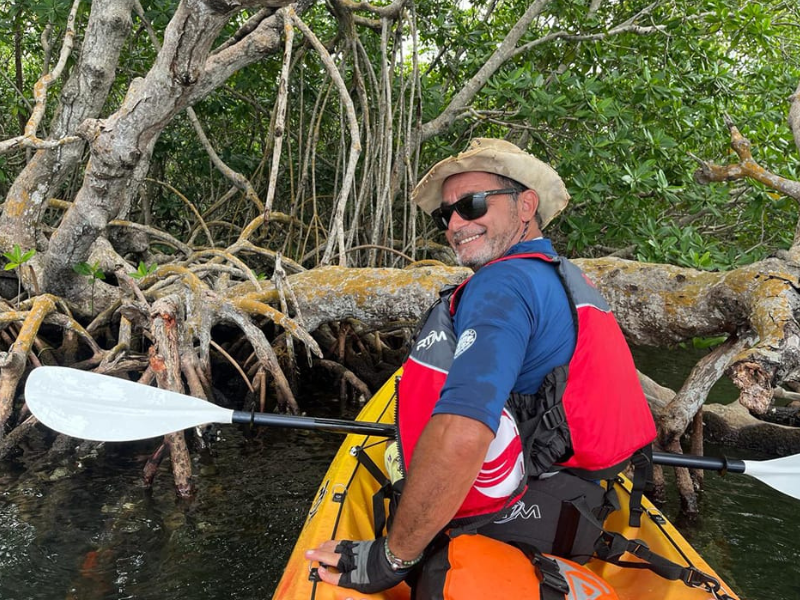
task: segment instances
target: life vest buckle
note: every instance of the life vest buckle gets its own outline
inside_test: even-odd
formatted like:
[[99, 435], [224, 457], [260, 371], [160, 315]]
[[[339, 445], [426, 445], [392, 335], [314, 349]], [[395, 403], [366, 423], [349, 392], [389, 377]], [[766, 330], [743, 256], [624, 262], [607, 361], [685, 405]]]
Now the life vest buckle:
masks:
[[570, 588], [568, 582], [560, 572], [560, 568], [557, 561], [542, 555], [536, 552], [531, 560], [534, 565], [538, 567], [542, 578], [542, 584], [565, 595], [570, 594]]
[[559, 402], [542, 414], [542, 422], [547, 429], [551, 430], [557, 428], [567, 420], [563, 408], [563, 404]]

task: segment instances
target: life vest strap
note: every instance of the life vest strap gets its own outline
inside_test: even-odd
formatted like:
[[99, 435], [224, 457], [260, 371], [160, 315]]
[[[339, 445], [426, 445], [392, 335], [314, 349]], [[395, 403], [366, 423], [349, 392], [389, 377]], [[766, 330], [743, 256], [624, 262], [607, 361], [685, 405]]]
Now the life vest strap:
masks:
[[[714, 577], [692, 566], [682, 566], [650, 550], [644, 541], [636, 539], [631, 540], [616, 532], [603, 531], [595, 550], [596, 556], [600, 559], [615, 565], [627, 568], [647, 569], [659, 576], [666, 579], [675, 581], [679, 580], [689, 587], [701, 589], [711, 594], [715, 600], [735, 600], [723, 590], [719, 581]], [[644, 562], [637, 562], [621, 560], [621, 556], [627, 552]]]
[[390, 480], [364, 450], [362, 446], [356, 446], [353, 450], [357, 461], [367, 469], [380, 486], [372, 498], [373, 508], [373, 526], [376, 538], [383, 535], [383, 531], [387, 524], [387, 516], [385, 506], [385, 498], [392, 498], [393, 492], [392, 484]]
[[514, 545], [520, 549], [528, 558], [541, 575], [540, 592], [540, 600], [566, 600], [570, 591], [570, 587], [568, 582], [561, 572], [558, 562], [544, 555], [531, 545], [522, 543], [515, 543]]
[[565, 600], [570, 592], [569, 584], [560, 571], [558, 563], [554, 560], [537, 553], [532, 560], [533, 565], [538, 567], [542, 577], [542, 581], [540, 587], [540, 600]]
[[509, 410], [515, 417], [524, 446], [525, 471], [528, 477], [537, 477], [553, 469], [555, 464], [567, 460], [572, 454], [572, 442], [562, 398], [567, 385], [569, 370], [568, 365], [562, 365], [552, 370], [545, 378], [537, 394], [523, 394], [512, 392], [506, 405]]
[[652, 445], [647, 445], [634, 453], [631, 459], [634, 468], [633, 472], [632, 485], [629, 501], [630, 512], [629, 521], [629, 526], [638, 528], [641, 523], [641, 516], [643, 512], [642, 499], [644, 494], [649, 488], [651, 483], [652, 467]]

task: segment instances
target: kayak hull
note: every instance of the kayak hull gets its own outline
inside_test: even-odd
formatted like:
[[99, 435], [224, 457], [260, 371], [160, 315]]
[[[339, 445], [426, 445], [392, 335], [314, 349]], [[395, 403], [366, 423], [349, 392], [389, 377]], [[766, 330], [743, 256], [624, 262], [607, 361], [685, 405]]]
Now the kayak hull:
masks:
[[[373, 514], [373, 499], [380, 486], [375, 478], [357, 459], [355, 450], [360, 448], [377, 466], [383, 469], [386, 438], [351, 434], [344, 440], [317, 492], [302, 530], [274, 595], [273, 600], [342, 600], [355, 597], [373, 600], [410, 600], [409, 588], [404, 584], [378, 594], [364, 595], [315, 581], [310, 577], [313, 566], [304, 556], [304, 552], [329, 539], [371, 539], [375, 537]], [[641, 528], [629, 528], [627, 505], [630, 483], [623, 478], [617, 489], [623, 508], [607, 519], [606, 528], [623, 534], [630, 539], [643, 539], [651, 550], [681, 565], [692, 566], [720, 581], [724, 592], [734, 599], [738, 598], [705, 561], [657, 509], [645, 497]], [[704, 590], [687, 587], [683, 582], [666, 580], [646, 569], [623, 568], [594, 559], [585, 565], [606, 580], [616, 591], [621, 600], [710, 600], [711, 594]], [[393, 423], [394, 397], [395, 384], [393, 376], [363, 409], [357, 419], [369, 422]], [[638, 560], [626, 555], [625, 560]]]

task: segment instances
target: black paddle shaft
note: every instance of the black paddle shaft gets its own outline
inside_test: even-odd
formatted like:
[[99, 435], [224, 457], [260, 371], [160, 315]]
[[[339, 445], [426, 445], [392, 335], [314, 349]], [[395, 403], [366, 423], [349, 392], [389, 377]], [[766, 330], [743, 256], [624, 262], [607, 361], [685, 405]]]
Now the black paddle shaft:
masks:
[[663, 466], [682, 467], [717, 471], [723, 473], [727, 472], [736, 473], [744, 473], [746, 466], [743, 460], [723, 458], [700, 456], [674, 454], [658, 452], [653, 452], [653, 462]]
[[[240, 411], [233, 411], [231, 423], [265, 426], [326, 431], [343, 434], [356, 434], [371, 435], [383, 437], [394, 437], [396, 431], [394, 426], [390, 424], [376, 423], [347, 420]], [[711, 457], [673, 454], [660, 452], [653, 452], [653, 463], [665, 466], [693, 468], [722, 472], [745, 473], [745, 464], [742, 460]]]
[[375, 423], [345, 420], [286, 415], [254, 412], [233, 411], [231, 423], [311, 430], [320, 430], [346, 434], [360, 434], [387, 437], [394, 437], [396, 428], [390, 424]]

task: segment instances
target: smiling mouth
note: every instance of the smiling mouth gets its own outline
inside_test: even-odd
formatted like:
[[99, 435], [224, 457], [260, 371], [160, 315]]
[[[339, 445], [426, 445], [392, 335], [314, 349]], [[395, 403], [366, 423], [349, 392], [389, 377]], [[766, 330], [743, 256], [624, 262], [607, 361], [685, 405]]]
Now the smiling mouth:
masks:
[[484, 234], [480, 233], [466, 238], [457, 242], [457, 246], [461, 246], [469, 243], [477, 239], [483, 235]]

